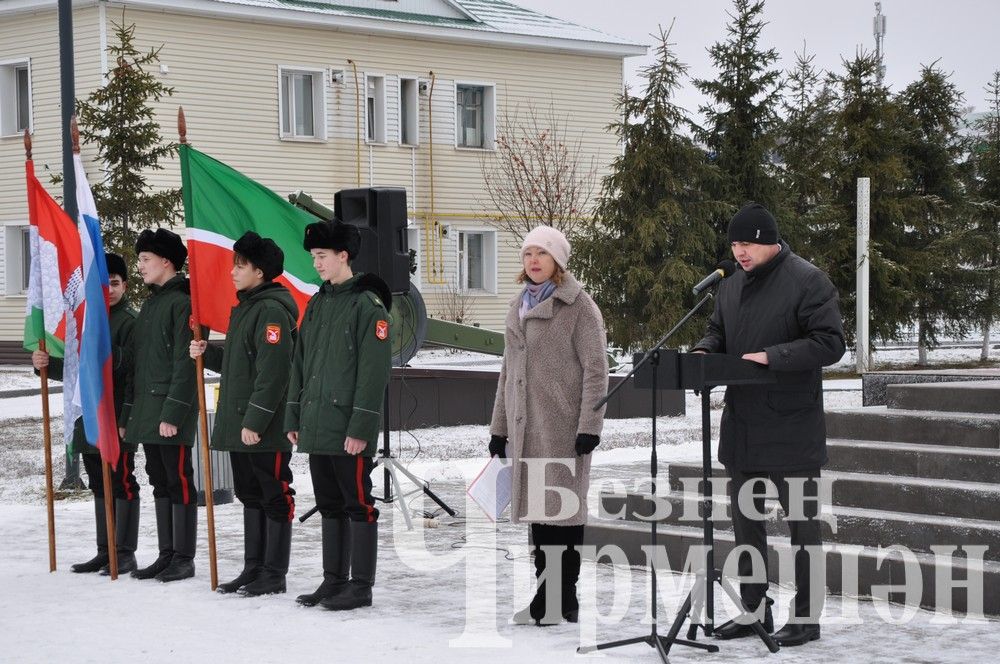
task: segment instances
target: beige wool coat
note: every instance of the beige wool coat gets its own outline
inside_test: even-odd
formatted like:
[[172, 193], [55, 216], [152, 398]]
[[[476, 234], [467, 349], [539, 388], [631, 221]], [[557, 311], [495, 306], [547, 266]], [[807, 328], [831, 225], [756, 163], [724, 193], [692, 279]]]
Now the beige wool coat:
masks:
[[[592, 410], [608, 389], [608, 366], [603, 318], [597, 306], [572, 275], [566, 273], [563, 281], [548, 298], [527, 312], [523, 320], [519, 316], [521, 294], [512, 300], [506, 319], [505, 348], [491, 424], [491, 434], [508, 436], [507, 455], [513, 462], [513, 472], [511, 512], [513, 522], [531, 522], [565, 526], [586, 524], [587, 518], [586, 496], [589, 489], [591, 454], [576, 456], [575, 444], [577, 433], [601, 436], [605, 409]], [[530, 459], [553, 459], [548, 464], [531, 464]], [[570, 492], [575, 495], [576, 501], [562, 497]], [[544, 487], [560, 487], [555, 491]]]

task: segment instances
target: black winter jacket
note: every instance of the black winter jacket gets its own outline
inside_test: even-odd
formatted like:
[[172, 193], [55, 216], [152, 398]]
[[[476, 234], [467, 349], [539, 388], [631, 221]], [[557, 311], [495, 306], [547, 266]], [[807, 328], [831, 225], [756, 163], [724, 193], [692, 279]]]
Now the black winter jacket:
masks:
[[782, 241], [780, 253], [752, 272], [739, 271], [721, 284], [706, 335], [693, 348], [740, 357], [744, 354], [766, 351], [769, 371], [773, 371], [778, 382], [766, 385], [731, 386], [727, 388], [720, 432], [719, 461], [734, 471], [784, 471], [818, 469], [827, 462], [821, 367], [836, 363], [846, 351], [837, 290], [824, 272], [792, 252]]

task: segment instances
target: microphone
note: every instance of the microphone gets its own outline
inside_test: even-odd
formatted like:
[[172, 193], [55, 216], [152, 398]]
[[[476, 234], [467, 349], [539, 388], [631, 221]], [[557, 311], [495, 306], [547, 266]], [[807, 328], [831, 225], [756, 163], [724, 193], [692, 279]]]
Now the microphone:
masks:
[[698, 295], [703, 291], [725, 278], [731, 275], [736, 269], [735, 263], [731, 260], [726, 259], [721, 261], [717, 264], [716, 269], [694, 286], [692, 290], [693, 294]]

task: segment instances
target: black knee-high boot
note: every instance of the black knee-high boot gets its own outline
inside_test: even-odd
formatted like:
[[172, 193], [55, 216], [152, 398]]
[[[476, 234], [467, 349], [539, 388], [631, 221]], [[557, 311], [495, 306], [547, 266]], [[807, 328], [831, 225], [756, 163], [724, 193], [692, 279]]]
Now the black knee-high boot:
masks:
[[566, 547], [562, 557], [561, 614], [566, 621], [572, 623], [578, 622], [579, 604], [577, 593], [577, 584], [579, 577], [581, 565], [581, 548], [584, 537], [584, 525], [559, 527], [561, 538]]
[[323, 580], [319, 587], [312, 593], [300, 595], [295, 600], [300, 604], [306, 606], [314, 606], [324, 599], [337, 593], [347, 584], [351, 561], [351, 539], [350, 524], [348, 518], [322, 518], [322, 542]]
[[530, 527], [533, 546], [533, 560], [536, 580], [536, 591], [529, 605], [514, 615], [513, 620], [516, 624], [552, 625], [560, 623], [560, 612], [557, 606], [549, 611], [550, 600], [560, 596], [557, 588], [555, 594], [550, 596], [550, 584], [548, 580], [542, 578], [548, 567], [549, 560], [547, 550], [551, 551], [558, 543], [558, 527], [545, 524], [539, 524], [531, 523]]
[[[129, 573], [137, 569], [135, 554], [137, 546], [140, 506], [139, 497], [131, 500], [121, 499], [115, 499], [115, 536], [117, 556], [117, 568], [119, 574]], [[110, 565], [107, 564], [101, 568], [100, 575], [110, 575]]]
[[105, 504], [102, 497], [95, 495], [93, 499], [95, 519], [97, 552], [96, 556], [86, 562], [71, 565], [71, 571], [75, 573], [90, 573], [97, 572], [109, 562], [106, 516]]
[[289, 566], [292, 523], [288, 521], [278, 521], [266, 518], [266, 545], [263, 565], [256, 579], [242, 587], [238, 592], [245, 596], [255, 596], [280, 593], [286, 592], [286, 577]]
[[168, 567], [158, 574], [155, 578], [162, 582], [169, 582], [192, 578], [195, 574], [194, 558], [196, 549], [197, 519], [197, 504], [172, 504], [173, 548], [174, 552]]
[[319, 605], [330, 610], [350, 610], [372, 606], [372, 588], [374, 584], [377, 564], [378, 540], [378, 522], [351, 522], [351, 581], [341, 587], [340, 591], [322, 600]]
[[216, 589], [219, 593], [227, 594], [235, 592], [256, 579], [263, 565], [265, 542], [265, 534], [264, 527], [265, 515], [262, 509], [245, 507], [243, 511], [244, 531], [244, 567], [240, 574], [234, 579], [226, 583], [219, 584]]
[[168, 496], [154, 499], [159, 554], [156, 560], [148, 567], [133, 571], [131, 575], [138, 579], [151, 579], [168, 567], [173, 555], [173, 529], [171, 504]]

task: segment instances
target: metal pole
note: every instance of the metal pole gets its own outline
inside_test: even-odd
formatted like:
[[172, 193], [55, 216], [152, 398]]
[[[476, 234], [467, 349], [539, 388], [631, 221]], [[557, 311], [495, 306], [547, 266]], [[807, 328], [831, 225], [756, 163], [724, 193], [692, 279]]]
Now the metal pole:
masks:
[[75, 92], [72, 11], [72, 0], [58, 0], [58, 14], [59, 36], [62, 142], [63, 185], [63, 207], [70, 218], [76, 222], [78, 214], [77, 208], [75, 174], [73, 159], [71, 127], [71, 120], [75, 110]]
[[[58, 0], [59, 51], [61, 103], [62, 138], [63, 192], [63, 207], [69, 217], [76, 223], [78, 215], [76, 192], [75, 171], [73, 161], [73, 142], [71, 132], [71, 121], [75, 111], [75, 84], [72, 13], [72, 0]], [[64, 489], [83, 488], [79, 473], [79, 460], [67, 448], [65, 462], [65, 475], [60, 487]]]
[[870, 355], [869, 324], [870, 308], [869, 303], [870, 195], [870, 178], [865, 177], [857, 179], [857, 234], [856, 257], [856, 367], [859, 375], [870, 370]]

